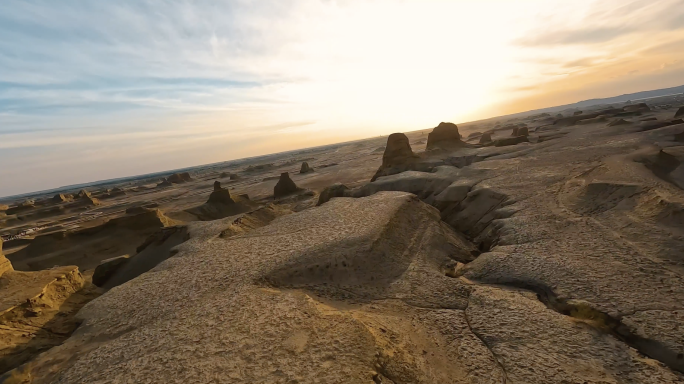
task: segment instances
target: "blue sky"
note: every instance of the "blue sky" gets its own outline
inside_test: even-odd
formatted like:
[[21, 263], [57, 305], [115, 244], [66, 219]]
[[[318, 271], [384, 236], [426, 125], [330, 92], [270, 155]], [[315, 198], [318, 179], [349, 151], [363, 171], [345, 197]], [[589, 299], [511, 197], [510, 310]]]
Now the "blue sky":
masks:
[[684, 84], [684, 0], [642, 1], [545, 0], [361, 1], [305, 0], [251, 1], [102, 1], [88, 0], [33, 1], [2, 0], [0, 8], [0, 196], [85, 182], [197, 165], [339, 141], [432, 127], [442, 120], [458, 122], [597, 97]]

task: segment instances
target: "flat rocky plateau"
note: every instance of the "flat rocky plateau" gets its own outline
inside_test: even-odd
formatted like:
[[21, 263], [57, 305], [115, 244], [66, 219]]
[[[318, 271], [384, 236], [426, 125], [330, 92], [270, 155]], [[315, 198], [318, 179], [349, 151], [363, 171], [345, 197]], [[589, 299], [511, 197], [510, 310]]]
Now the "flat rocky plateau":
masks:
[[645, 104], [594, 107], [578, 115], [502, 118], [459, 125], [441, 123], [437, 128], [194, 170], [157, 180], [127, 181], [114, 193], [93, 189], [86, 208], [74, 206], [79, 196], [37, 197], [34, 202], [10, 201], [4, 219], [5, 255], [0, 260], [0, 357], [0, 383], [473, 383], [684, 383], [684, 124], [673, 117], [676, 110]]

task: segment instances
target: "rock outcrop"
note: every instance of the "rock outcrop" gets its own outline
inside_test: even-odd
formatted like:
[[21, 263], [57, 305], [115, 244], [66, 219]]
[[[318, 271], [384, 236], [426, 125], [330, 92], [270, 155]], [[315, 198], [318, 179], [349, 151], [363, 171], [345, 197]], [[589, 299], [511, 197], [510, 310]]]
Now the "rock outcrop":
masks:
[[92, 196], [91, 192], [88, 191], [84, 189], [83, 189], [79, 191], [76, 196], [78, 198], [83, 198], [90, 197]]
[[68, 197], [64, 194], [63, 194], [59, 193], [61, 194], [57, 194], [52, 198], [52, 202], [55, 203], [61, 203], [71, 201], [71, 199], [67, 198]]
[[188, 182], [193, 180], [188, 172], [184, 172], [182, 173], [175, 173], [169, 176], [167, 179], [170, 183], [173, 183], [178, 184]]
[[216, 220], [246, 212], [255, 207], [254, 203], [250, 202], [248, 198], [239, 197], [235, 198], [231, 195], [229, 190], [221, 187], [221, 183], [215, 180], [213, 190], [205, 204], [185, 210], [203, 221], [207, 221]]
[[309, 173], [315, 171], [309, 166], [308, 162], [303, 162], [300, 169], [300, 174], [304, 174]]
[[401, 172], [410, 168], [411, 164], [415, 163], [418, 158], [413, 152], [410, 145], [408, 137], [402, 133], [394, 133], [389, 136], [387, 142], [383, 156], [382, 163], [380, 167], [371, 181], [372, 181], [384, 175], [392, 174]]
[[511, 135], [509, 136], [516, 137], [520, 135], [518, 133], [519, 129], [518, 127], [514, 127], [512, 130]]
[[92, 279], [93, 284], [99, 287], [101, 287], [123, 266], [130, 260], [130, 255], [123, 255], [117, 257], [104, 260], [96, 267], [93, 274]]
[[516, 145], [525, 142], [529, 142], [528, 138], [525, 136], [519, 136], [515, 137], [512, 137], [494, 140], [494, 146], [498, 147]]
[[526, 127], [520, 127], [517, 132], [517, 136], [528, 136], [529, 134], [528, 128]]
[[280, 176], [278, 183], [274, 186], [274, 198], [280, 198], [297, 192], [300, 190], [295, 183], [290, 177], [288, 172], [283, 172]]
[[162, 188], [166, 187], [170, 187], [173, 186], [173, 182], [172, 184], [168, 179], [162, 179], [162, 181], [156, 185], [158, 186], [156, 187]]
[[492, 142], [491, 134], [489, 133], [483, 133], [479, 141], [480, 144], [484, 144]]
[[349, 196], [348, 192], [351, 191], [345, 185], [340, 183], [336, 183], [326, 188], [320, 193], [318, 201], [316, 206], [319, 206], [329, 201], [333, 198], [338, 197], [344, 197]]
[[683, 117], [684, 115], [684, 106], [683, 106], [679, 108], [675, 114], [674, 117], [675, 118]]
[[426, 150], [441, 149], [449, 150], [464, 147], [465, 143], [461, 140], [461, 136], [457, 126], [452, 123], [441, 122], [438, 126], [433, 129], [428, 135]]
[[210, 195], [207, 203], [210, 204], [231, 205], [236, 203], [232, 198], [228, 189], [221, 187], [221, 183], [218, 181], [214, 181], [214, 187], [213, 191]]

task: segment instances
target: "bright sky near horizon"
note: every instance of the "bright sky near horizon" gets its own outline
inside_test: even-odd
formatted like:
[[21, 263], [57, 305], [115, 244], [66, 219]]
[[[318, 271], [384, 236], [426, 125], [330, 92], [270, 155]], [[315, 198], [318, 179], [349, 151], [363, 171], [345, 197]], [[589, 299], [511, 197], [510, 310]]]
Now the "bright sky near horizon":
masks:
[[0, 197], [83, 182], [135, 175], [360, 138], [433, 127], [441, 121], [461, 122], [584, 100], [684, 84], [684, 0], [434, 0], [265, 0], [195, 1], [131, 0], [101, 1], [3, 0], [0, 4]]

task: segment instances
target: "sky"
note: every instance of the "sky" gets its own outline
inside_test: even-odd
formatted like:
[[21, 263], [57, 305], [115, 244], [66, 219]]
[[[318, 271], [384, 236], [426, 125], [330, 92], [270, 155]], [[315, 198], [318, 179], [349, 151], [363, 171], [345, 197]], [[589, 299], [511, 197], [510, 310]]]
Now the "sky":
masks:
[[393, 0], [210, 0], [108, 0], [1, 0], [0, 5], [0, 197], [85, 182], [142, 174], [436, 126], [441, 121], [460, 123], [505, 114], [639, 91], [684, 85], [684, 0]]

